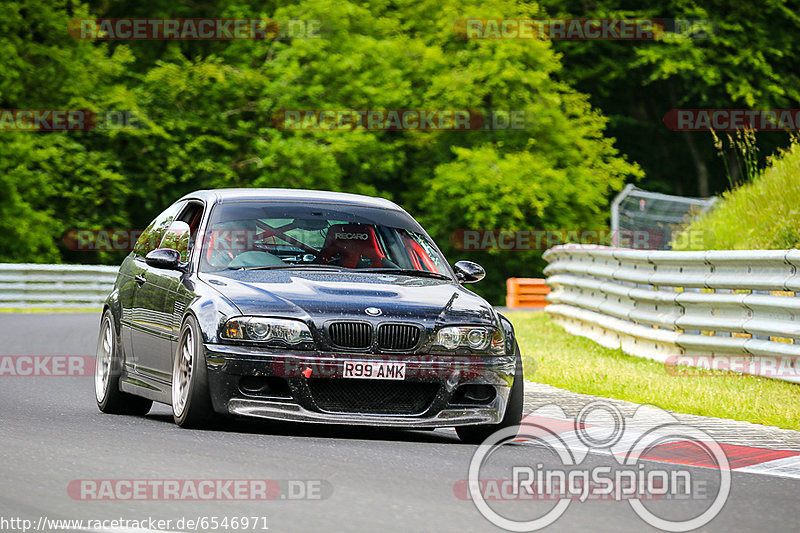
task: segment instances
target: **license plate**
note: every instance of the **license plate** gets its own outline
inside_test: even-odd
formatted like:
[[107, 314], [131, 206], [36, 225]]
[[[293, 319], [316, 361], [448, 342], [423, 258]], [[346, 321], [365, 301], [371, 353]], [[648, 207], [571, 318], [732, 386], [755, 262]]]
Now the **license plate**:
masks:
[[343, 372], [342, 376], [345, 378], [374, 379], [405, 380], [406, 363], [376, 362], [350, 361], [344, 361], [343, 366]]

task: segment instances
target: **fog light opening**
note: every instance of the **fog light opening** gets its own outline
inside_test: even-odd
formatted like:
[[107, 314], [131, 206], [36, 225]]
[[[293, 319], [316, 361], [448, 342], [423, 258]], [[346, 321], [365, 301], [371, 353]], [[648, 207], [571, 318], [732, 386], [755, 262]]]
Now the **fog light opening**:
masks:
[[490, 385], [476, 384], [463, 385], [457, 389], [450, 404], [471, 405], [485, 405], [490, 403], [496, 398], [496, 391], [494, 387]]
[[252, 396], [279, 398], [291, 398], [292, 396], [287, 381], [283, 378], [271, 376], [267, 377], [255, 376], [243, 376], [239, 382], [239, 389], [245, 394]]

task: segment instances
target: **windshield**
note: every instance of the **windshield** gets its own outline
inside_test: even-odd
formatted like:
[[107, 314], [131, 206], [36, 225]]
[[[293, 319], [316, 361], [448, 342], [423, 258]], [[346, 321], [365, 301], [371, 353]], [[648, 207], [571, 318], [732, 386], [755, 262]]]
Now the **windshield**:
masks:
[[328, 204], [300, 204], [257, 202], [218, 203], [213, 209], [201, 252], [200, 270], [204, 272], [245, 269], [294, 268], [320, 268], [385, 271], [392, 270], [449, 275], [444, 259], [433, 244], [426, 238], [418, 224], [405, 213], [377, 208]]

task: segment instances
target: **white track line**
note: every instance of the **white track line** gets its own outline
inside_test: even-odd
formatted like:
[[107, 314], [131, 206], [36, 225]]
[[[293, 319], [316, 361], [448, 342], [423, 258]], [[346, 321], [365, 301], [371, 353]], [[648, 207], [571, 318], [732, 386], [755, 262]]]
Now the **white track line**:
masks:
[[781, 477], [796, 479], [800, 479], [800, 456], [794, 456], [792, 457], [787, 457], [736, 469], [733, 471]]

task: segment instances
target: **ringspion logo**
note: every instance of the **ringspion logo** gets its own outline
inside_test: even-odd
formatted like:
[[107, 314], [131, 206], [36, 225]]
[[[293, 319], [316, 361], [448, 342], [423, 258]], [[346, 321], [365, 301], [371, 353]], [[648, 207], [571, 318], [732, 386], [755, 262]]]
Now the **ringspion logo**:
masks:
[[[573, 420], [568, 419], [560, 407], [553, 404], [539, 408], [524, 419], [521, 425], [500, 429], [485, 440], [476, 450], [469, 465], [468, 478], [455, 483], [453, 489], [456, 498], [471, 500], [481, 515], [494, 525], [508, 531], [523, 532], [538, 531], [556, 522], [572, 504], [596, 501], [627, 502], [634, 513], [646, 523], [658, 529], [675, 532], [691, 531], [706, 525], [720, 513], [727, 500], [731, 485], [730, 465], [724, 449], [705, 432], [680, 422], [668, 412], [640, 405], [632, 417], [625, 417], [614, 404], [603, 400], [586, 403]], [[706, 464], [716, 472], [711, 476], [704, 476], [696, 471], [675, 466], [665, 468], [661, 462], [649, 458], [659, 456], [660, 450], [679, 444], [696, 455], [694, 461]], [[493, 457], [502, 456], [501, 447], [512, 442], [524, 441], [539, 448], [537, 453], [513, 455], [519, 459], [510, 464], [501, 466], [492, 462]], [[647, 507], [643, 502], [661, 500], [664, 505]], [[695, 504], [690, 506], [668, 504], [688, 500]], [[507, 506], [489, 505], [495, 501], [509, 501]], [[505, 469], [507, 476], [497, 477]], [[514, 509], [514, 502], [524, 502]], [[591, 452], [593, 460], [585, 460]], [[547, 502], [538, 507], [535, 502]]]

